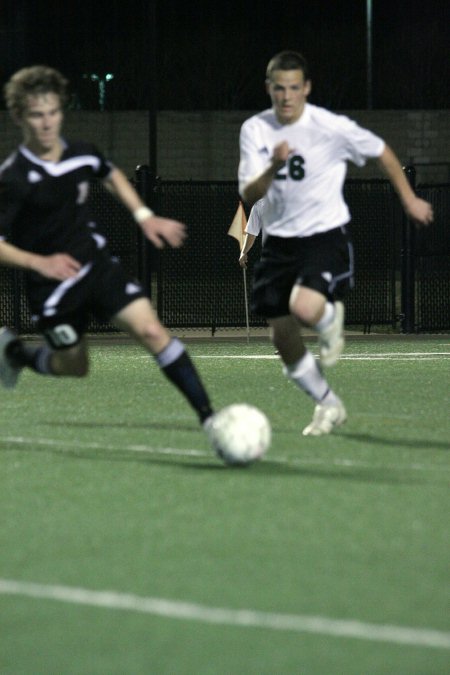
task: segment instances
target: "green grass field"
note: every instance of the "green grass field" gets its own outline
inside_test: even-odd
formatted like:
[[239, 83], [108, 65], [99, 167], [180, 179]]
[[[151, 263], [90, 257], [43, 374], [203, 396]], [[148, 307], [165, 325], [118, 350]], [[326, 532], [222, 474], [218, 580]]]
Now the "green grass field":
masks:
[[0, 391], [0, 515], [0, 674], [5, 675], [379, 675], [447, 675], [450, 671], [449, 565], [449, 486], [450, 470], [449, 341], [443, 335], [421, 339], [349, 339], [344, 357], [328, 374], [329, 381], [346, 402], [349, 422], [331, 437], [301, 437], [314, 405], [281, 374], [280, 364], [268, 342], [194, 342], [188, 346], [218, 408], [234, 401], [250, 401], [267, 413], [274, 429], [272, 447], [263, 461], [246, 468], [227, 468], [214, 456], [193, 412], [144, 352], [128, 344], [92, 346], [92, 374], [84, 381], [56, 380], [25, 372], [14, 392]]

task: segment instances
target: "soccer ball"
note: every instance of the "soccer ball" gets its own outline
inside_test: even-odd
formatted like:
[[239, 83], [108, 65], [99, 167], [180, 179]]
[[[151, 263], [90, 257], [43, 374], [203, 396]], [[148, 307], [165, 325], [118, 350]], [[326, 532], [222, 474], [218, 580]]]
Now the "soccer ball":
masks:
[[212, 418], [208, 430], [212, 445], [220, 458], [228, 465], [246, 465], [260, 458], [268, 450], [271, 439], [271, 427], [267, 416], [256, 407], [245, 403], [230, 404], [217, 412]]

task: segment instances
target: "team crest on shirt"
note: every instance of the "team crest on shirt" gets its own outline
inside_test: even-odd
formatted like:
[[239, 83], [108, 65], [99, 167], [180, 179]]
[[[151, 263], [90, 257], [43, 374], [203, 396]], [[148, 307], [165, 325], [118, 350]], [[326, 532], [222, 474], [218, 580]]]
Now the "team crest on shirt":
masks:
[[87, 200], [89, 193], [89, 182], [87, 181], [83, 181], [79, 183], [78, 183], [77, 187], [78, 191], [78, 196], [76, 202], [78, 204], [84, 204]]
[[127, 283], [126, 287], [125, 292], [130, 295], [140, 291], [141, 290], [139, 286], [137, 284], [131, 283]]
[[34, 170], [30, 170], [28, 173], [28, 182], [33, 183], [33, 184], [39, 182], [43, 180], [43, 176], [38, 172]]

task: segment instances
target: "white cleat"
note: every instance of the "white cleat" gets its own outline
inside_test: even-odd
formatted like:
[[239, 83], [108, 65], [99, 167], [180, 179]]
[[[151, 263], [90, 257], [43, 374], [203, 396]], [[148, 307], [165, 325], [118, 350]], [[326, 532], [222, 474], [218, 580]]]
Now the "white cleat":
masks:
[[342, 302], [337, 301], [335, 304], [335, 315], [331, 324], [323, 331], [319, 335], [320, 361], [323, 366], [332, 366], [337, 362], [344, 348], [345, 340], [343, 335], [344, 319], [344, 306]]
[[211, 414], [210, 416], [205, 419], [202, 423], [202, 426], [208, 437], [211, 433], [214, 414]]
[[302, 434], [306, 436], [318, 436], [331, 433], [334, 429], [344, 424], [347, 419], [347, 414], [343, 404], [339, 399], [336, 405], [325, 405], [317, 404], [314, 411], [313, 418], [310, 424], [303, 430]]
[[202, 426], [215, 453], [220, 459], [225, 460], [220, 449], [215, 442], [214, 437], [214, 419], [215, 415], [214, 413], [211, 415], [202, 422]]
[[9, 344], [17, 339], [17, 337], [12, 331], [7, 328], [2, 328], [0, 331], [0, 381], [5, 388], [14, 388], [23, 366], [15, 365], [7, 358], [6, 351]]

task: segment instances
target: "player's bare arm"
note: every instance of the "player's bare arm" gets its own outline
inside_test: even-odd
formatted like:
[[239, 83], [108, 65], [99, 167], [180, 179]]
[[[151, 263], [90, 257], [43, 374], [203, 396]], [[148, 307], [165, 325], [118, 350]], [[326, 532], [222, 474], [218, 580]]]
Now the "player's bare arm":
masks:
[[256, 239], [256, 235], [251, 234], [246, 232], [243, 244], [239, 259], [239, 265], [244, 269], [246, 269], [248, 260], [248, 252], [252, 247]]
[[247, 184], [244, 189], [242, 196], [244, 200], [247, 204], [252, 205], [266, 194], [277, 172], [283, 167], [292, 151], [287, 142], [285, 141], [274, 147], [270, 165], [258, 176]]
[[186, 229], [185, 225], [175, 220], [161, 217], [154, 214], [149, 208], [145, 206], [140, 197], [123, 172], [119, 168], [114, 168], [104, 182], [109, 191], [117, 197], [131, 213], [142, 229], [145, 235], [157, 248], [161, 249], [167, 244], [175, 248], [179, 247], [183, 244], [186, 237]]
[[4, 241], [0, 241], [0, 264], [21, 269], [34, 271], [47, 278], [63, 281], [76, 275], [81, 268], [81, 264], [70, 255], [63, 253], [58, 253], [47, 256], [38, 255], [19, 248]]
[[382, 171], [387, 175], [399, 197], [406, 214], [419, 226], [424, 225], [428, 225], [433, 222], [433, 209], [430, 203], [418, 197], [413, 191], [397, 157], [390, 147], [386, 145], [381, 156], [378, 159], [378, 163]]

